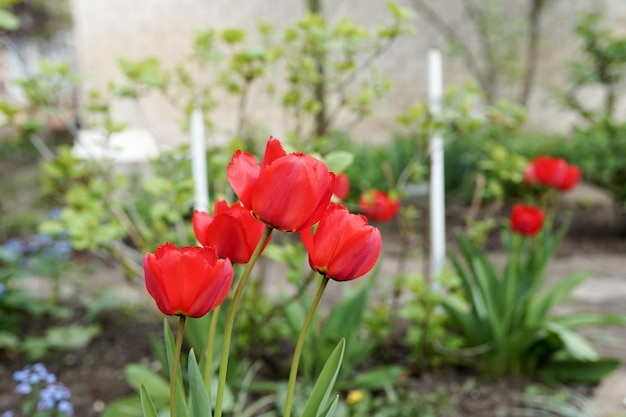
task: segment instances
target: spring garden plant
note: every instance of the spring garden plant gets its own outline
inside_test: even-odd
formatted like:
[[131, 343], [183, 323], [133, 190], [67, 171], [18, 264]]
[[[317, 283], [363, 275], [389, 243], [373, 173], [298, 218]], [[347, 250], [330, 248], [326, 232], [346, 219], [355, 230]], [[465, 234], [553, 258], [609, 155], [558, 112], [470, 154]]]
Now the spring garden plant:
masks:
[[[451, 297], [443, 301], [443, 306], [465, 340], [464, 349], [456, 352], [458, 360], [483, 370], [497, 378], [507, 373], [524, 374], [541, 374], [554, 380], [596, 383], [617, 367], [618, 361], [600, 358], [592, 346], [577, 330], [581, 327], [624, 324], [624, 317], [609, 314], [575, 313], [555, 316], [551, 314], [557, 304], [567, 299], [574, 288], [586, 279], [585, 274], [574, 274], [548, 288], [544, 288], [545, 269], [566, 231], [567, 223], [554, 232], [554, 215], [549, 206], [539, 208], [532, 205], [516, 204], [512, 209], [507, 224], [502, 231], [502, 240], [508, 256], [504, 266], [500, 272], [478, 247], [462, 236], [458, 236], [459, 254], [451, 257], [455, 270], [461, 281], [463, 298]], [[580, 169], [559, 158], [541, 156], [527, 164], [523, 182], [544, 192], [539, 200], [546, 204], [554, 201], [554, 192], [568, 191], [574, 188], [581, 176]]]
[[[253, 267], [270, 239], [274, 230], [290, 233], [298, 232], [308, 252], [309, 264], [322, 278], [308, 313], [305, 318], [294, 350], [283, 413], [287, 417], [291, 415], [300, 359], [307, 331], [329, 281], [351, 281], [369, 272], [377, 262], [382, 246], [380, 230], [368, 224], [364, 216], [351, 214], [345, 206], [330, 202], [335, 186], [335, 176], [324, 163], [309, 155], [298, 153], [287, 154], [279, 140], [270, 136], [260, 165], [252, 154], [237, 150], [227, 169], [228, 179], [240, 202], [229, 205], [224, 201], [218, 201], [213, 215], [196, 211], [193, 220], [194, 230], [199, 241], [203, 246], [179, 248], [171, 243], [164, 243], [143, 258], [146, 288], [163, 314], [179, 317], [179, 321], [175, 345], [166, 328], [166, 344], [170, 368], [170, 415], [202, 416], [213, 415], [218, 417], [222, 415], [232, 333], [238, 306]], [[201, 317], [213, 310], [211, 330], [208, 335], [208, 351], [212, 350], [216, 322], [220, 305], [230, 293], [234, 275], [233, 262], [247, 264], [237, 282], [226, 315], [215, 403], [211, 404], [211, 362], [207, 359], [204, 373], [200, 371], [194, 351], [190, 352], [188, 360], [189, 400], [184, 395], [179, 371], [185, 322], [188, 317]], [[330, 396], [342, 361], [345, 342], [341, 340], [329, 358], [302, 412], [303, 416], [332, 416], [339, 398]], [[141, 387], [141, 398], [144, 416], [158, 416], [146, 387]]]

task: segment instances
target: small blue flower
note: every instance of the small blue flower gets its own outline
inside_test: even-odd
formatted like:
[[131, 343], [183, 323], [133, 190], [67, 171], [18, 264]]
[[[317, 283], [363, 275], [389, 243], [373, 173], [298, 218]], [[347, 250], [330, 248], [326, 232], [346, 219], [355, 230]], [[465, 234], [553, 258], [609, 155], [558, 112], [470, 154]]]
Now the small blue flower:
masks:
[[65, 400], [62, 401], [58, 403], [57, 410], [62, 413], [63, 413], [68, 416], [72, 416], [74, 415], [74, 411], [73, 406], [69, 401]]
[[49, 219], [56, 221], [60, 220], [62, 212], [62, 209], [58, 207], [57, 207], [50, 210], [49, 209], [48, 215]]
[[16, 239], [10, 239], [0, 246], [0, 260], [9, 263], [14, 262], [18, 260], [23, 257], [26, 251], [26, 246], [22, 240]]
[[40, 233], [31, 237], [31, 238], [28, 242], [27, 247], [28, 253], [36, 253], [49, 246], [53, 243], [53, 239], [51, 235], [46, 233]]
[[31, 393], [32, 391], [32, 386], [26, 382], [21, 382], [23, 383], [18, 384], [16, 388], [16, 392], [19, 394], [26, 395]]
[[28, 376], [30, 373], [30, 365], [27, 365], [24, 369], [19, 371], [15, 371], [13, 375], [13, 380], [17, 382], [24, 382], [27, 380]]
[[64, 402], [63, 406], [67, 409], [68, 405], [68, 401], [71, 396], [71, 392], [65, 385], [58, 383], [48, 385], [40, 391], [40, 400], [38, 404], [38, 410], [53, 410], [59, 406]]
[[2, 417], [14, 417], [14, 412], [10, 410], [9, 411], [5, 411], [1, 416]]

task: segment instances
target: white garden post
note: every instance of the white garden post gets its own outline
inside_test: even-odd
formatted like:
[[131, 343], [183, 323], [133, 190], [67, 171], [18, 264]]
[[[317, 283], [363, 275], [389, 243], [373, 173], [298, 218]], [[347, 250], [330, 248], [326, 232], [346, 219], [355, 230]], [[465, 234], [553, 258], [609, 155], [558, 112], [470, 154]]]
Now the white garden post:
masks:
[[[430, 225], [430, 267], [431, 277], [436, 277], [442, 272], [445, 261], [445, 208], [443, 142], [440, 132], [435, 131], [430, 140]], [[436, 49], [431, 49], [428, 54], [428, 96], [431, 115], [436, 119], [440, 116], [442, 109], [442, 62], [441, 53]]]
[[199, 108], [194, 109], [190, 118], [190, 134], [191, 144], [190, 148], [195, 197], [194, 202], [194, 208], [200, 211], [209, 212], [209, 196], [207, 180], [206, 150], [204, 124], [202, 112]]

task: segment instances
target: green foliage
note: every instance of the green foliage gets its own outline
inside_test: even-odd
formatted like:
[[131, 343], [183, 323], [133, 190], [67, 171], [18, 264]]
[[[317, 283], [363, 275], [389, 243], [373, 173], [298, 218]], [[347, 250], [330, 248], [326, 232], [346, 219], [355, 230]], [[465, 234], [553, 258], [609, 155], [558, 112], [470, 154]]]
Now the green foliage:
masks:
[[521, 399], [521, 404], [512, 411], [512, 416], [523, 416], [536, 417], [547, 415], [563, 417], [590, 417], [596, 415], [594, 408], [589, 400], [574, 390], [566, 387], [547, 387], [536, 385], [532, 385], [527, 387]]
[[[570, 161], [580, 166], [585, 174], [590, 180], [608, 188], [614, 195], [617, 201], [622, 203], [626, 201], [626, 188], [624, 187], [626, 175], [623, 157], [626, 146], [624, 138], [626, 123], [618, 118], [617, 110], [620, 106], [626, 79], [626, 38], [614, 35], [607, 26], [601, 14], [593, 12], [583, 16], [576, 27], [576, 33], [582, 41], [582, 58], [571, 65], [569, 84], [558, 94], [566, 107], [573, 111], [585, 122], [586, 126], [575, 129], [573, 135], [573, 153]], [[580, 94], [585, 87], [593, 87], [601, 90], [603, 99], [599, 104], [592, 104]]]
[[337, 397], [332, 400], [330, 398], [339, 374], [341, 368], [345, 350], [345, 339], [341, 339], [327, 359], [312, 390], [300, 416], [304, 417], [333, 416]]
[[441, 345], [448, 346], [460, 346], [461, 342], [457, 336], [448, 330], [448, 315], [441, 309], [437, 308], [446, 298], [458, 293], [460, 284], [456, 276], [446, 273], [436, 278], [436, 281], [430, 284], [421, 276], [414, 274], [404, 277], [401, 284], [403, 288], [408, 289], [411, 297], [401, 309], [400, 316], [407, 320], [407, 328], [404, 344], [409, 347], [412, 355], [411, 360], [413, 366], [418, 369], [438, 367], [445, 363], [445, 358], [437, 347]]
[[20, 23], [18, 18], [13, 13], [6, 9], [20, 0], [3, 0], [0, 4], [0, 30], [6, 30], [11, 31], [15, 30], [19, 27]]
[[[555, 251], [565, 232], [565, 227], [553, 234], [549, 227], [545, 227], [535, 239], [525, 238], [513, 234], [507, 227], [503, 232], [503, 242], [508, 252], [507, 262], [501, 274], [497, 272], [485, 255], [474, 245], [461, 236], [457, 238], [460, 254], [452, 256], [453, 265], [461, 281], [464, 299], [453, 297], [446, 298], [442, 304], [465, 341], [465, 350], [459, 350], [459, 360], [481, 369], [496, 377], [509, 372], [533, 375], [539, 373], [558, 380], [573, 381], [599, 381], [617, 366], [617, 362], [600, 359], [594, 349], [576, 330], [587, 325], [623, 325], [626, 321], [621, 315], [585, 314], [584, 318], [576, 314], [551, 316], [554, 307], [565, 300], [574, 288], [585, 279], [585, 275], [573, 275], [548, 288], [543, 288], [545, 268]], [[565, 374], [562, 369], [574, 370]]]
[[42, 59], [37, 62], [36, 71], [17, 80], [12, 80], [13, 86], [21, 91], [25, 98], [24, 103], [18, 103], [5, 97], [0, 98], [0, 114], [4, 115], [2, 127], [10, 128], [15, 141], [32, 140], [32, 135], [41, 134], [50, 129], [65, 130], [70, 122], [70, 105], [73, 101], [73, 89], [80, 80], [79, 76], [72, 72], [69, 63]]
[[425, 179], [426, 156], [417, 150], [409, 138], [397, 136], [390, 145], [352, 145], [351, 151], [354, 155], [354, 160], [350, 166], [345, 172], [350, 177], [351, 187], [349, 197], [349, 201], [357, 201], [364, 191], [372, 189], [386, 190], [392, 188], [398, 183], [405, 183], [411, 181], [417, 182]]
[[95, 325], [84, 326], [80, 325], [71, 325], [67, 326], [50, 327], [46, 329], [46, 334], [42, 337], [29, 337], [24, 340], [21, 348], [29, 360], [34, 360], [39, 359], [54, 350], [65, 349], [80, 349], [86, 347], [95, 337], [99, 335], [101, 330], [99, 326]]
[[12, 31], [12, 35], [29, 38], [39, 38], [48, 39], [60, 32], [66, 32], [71, 28], [72, 18], [70, 7], [70, 2], [67, 0], [59, 0], [54, 2], [50, 2], [46, 0], [3, 0], [3, 5], [10, 5], [9, 11], [17, 17], [22, 23], [19, 27]]
[[356, 390], [348, 393], [346, 402], [337, 414], [337, 417], [367, 416], [378, 417], [434, 417], [454, 415], [454, 405], [450, 394], [444, 389], [428, 393], [419, 393], [403, 385], [397, 386], [390, 384], [385, 386], [382, 394], [365, 390]]
[[[61, 149], [56, 159], [42, 162], [42, 169], [45, 174], [42, 187], [49, 197], [63, 204], [60, 219], [44, 221], [40, 226], [41, 230], [52, 234], [66, 229], [75, 250], [103, 250], [118, 260], [133, 274], [137, 274], [137, 262], [145, 252], [152, 250], [161, 241], [184, 243], [191, 241], [192, 233], [189, 227], [184, 225], [184, 221], [192, 213], [193, 185], [189, 175], [189, 161], [179, 157], [188, 151], [185, 147], [161, 156], [151, 167], [155, 174], [150, 177], [123, 173], [115, 170], [108, 161], [80, 160], [72, 156], [69, 149]], [[133, 246], [125, 245], [124, 240], [129, 240]]]
[[[521, 107], [507, 102], [498, 102], [487, 105], [480, 104], [484, 94], [475, 84], [469, 83], [461, 87], [453, 86], [446, 91], [443, 98], [443, 112], [436, 120], [430, 112], [427, 104], [423, 103], [414, 105], [398, 116], [397, 120], [404, 128], [405, 141], [412, 147], [408, 154], [413, 156], [400, 177], [399, 186], [403, 186], [411, 178], [423, 181], [428, 177], [428, 158], [430, 138], [436, 133], [441, 135], [445, 142], [445, 185], [447, 192], [464, 199], [471, 199], [490, 202], [507, 200], [518, 194], [526, 159], [508, 149], [507, 144], [511, 137], [518, 134], [526, 116]], [[419, 173], [412, 177], [409, 173]]]
[[202, 109], [207, 127], [212, 125], [210, 113], [217, 106], [214, 97], [217, 90], [224, 90], [238, 102], [234, 139], [243, 141], [248, 149], [254, 152], [257, 124], [249, 109], [251, 91], [265, 91], [269, 100], [276, 103], [286, 115], [287, 138], [296, 149], [303, 151], [313, 149], [314, 141], [326, 141], [328, 135], [337, 129], [339, 118], [349, 128], [370, 114], [373, 103], [390, 90], [389, 80], [373, 69], [367, 77], [363, 73], [371, 68], [373, 61], [385, 52], [396, 38], [412, 31], [407, 22], [413, 16], [406, 10], [390, 2], [390, 19], [375, 30], [360, 26], [344, 17], [331, 27], [319, 14], [307, 14], [304, 18], [281, 30], [267, 24], [258, 24], [256, 40], [244, 29], [230, 28], [219, 31], [208, 29], [195, 32], [193, 54], [171, 70], [165, 69], [157, 59], [148, 57], [137, 60], [122, 59], [118, 62], [125, 77], [123, 82], [110, 85], [108, 96], [139, 100], [151, 92], [157, 92], [163, 96], [180, 112], [181, 122], [185, 124], [192, 109], [197, 106]]

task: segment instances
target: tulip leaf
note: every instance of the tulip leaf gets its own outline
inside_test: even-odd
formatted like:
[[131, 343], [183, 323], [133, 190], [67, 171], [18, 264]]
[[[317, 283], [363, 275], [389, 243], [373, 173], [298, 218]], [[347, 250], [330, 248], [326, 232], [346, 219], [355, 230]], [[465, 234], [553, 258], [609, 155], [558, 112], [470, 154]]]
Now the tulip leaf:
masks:
[[337, 408], [339, 397], [337, 394], [335, 397], [330, 403], [326, 409], [325, 409], [320, 413], [320, 417], [330, 417], [334, 416], [335, 413]]
[[142, 409], [144, 417], [158, 417], [155, 407], [143, 383], [140, 388], [140, 396]]
[[620, 361], [609, 358], [607, 359], [601, 359], [590, 361], [568, 360], [559, 360], [544, 366], [541, 370], [541, 374], [546, 377], [557, 381], [587, 383], [595, 384], [601, 381], [620, 366]]
[[190, 417], [211, 417], [212, 414], [208, 396], [205, 387], [204, 383], [193, 349], [189, 352], [188, 363], [188, 370], [190, 393]]
[[318, 378], [310, 395], [301, 417], [319, 417], [323, 415], [322, 413], [333, 389], [340, 370], [345, 350], [345, 339], [341, 338], [335, 349], [331, 354], [328, 359]]

